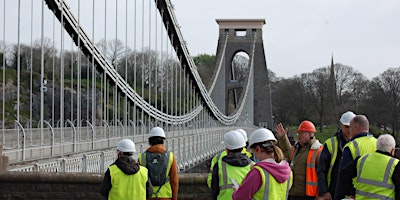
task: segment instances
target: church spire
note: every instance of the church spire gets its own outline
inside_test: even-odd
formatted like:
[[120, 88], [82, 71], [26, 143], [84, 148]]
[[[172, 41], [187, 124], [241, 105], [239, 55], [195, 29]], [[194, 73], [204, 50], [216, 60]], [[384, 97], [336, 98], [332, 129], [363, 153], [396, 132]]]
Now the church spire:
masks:
[[332, 105], [332, 110], [336, 117], [337, 113], [337, 109], [336, 107], [337, 101], [337, 92], [335, 74], [335, 67], [333, 57], [333, 52], [332, 54], [331, 61], [330, 74], [329, 78], [330, 88], [330, 93]]

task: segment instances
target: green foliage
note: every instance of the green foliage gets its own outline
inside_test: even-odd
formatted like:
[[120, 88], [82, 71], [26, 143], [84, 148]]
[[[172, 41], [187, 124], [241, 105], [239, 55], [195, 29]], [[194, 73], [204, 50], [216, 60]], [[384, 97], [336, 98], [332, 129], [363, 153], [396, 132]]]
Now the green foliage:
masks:
[[[7, 80], [15, 80], [16, 78], [16, 71], [13, 69], [9, 68], [5, 68], [5, 76], [6, 78], [5, 77], [6, 81], [4, 82], [7, 82]], [[1, 72], [0, 79], [0, 84], [2, 84], [3, 80], [3, 71], [4, 69], [1, 69], [0, 72]]]
[[199, 55], [198, 55], [194, 57], [193, 56], [194, 63], [195, 61], [196, 66], [203, 66], [208, 68], [212, 66], [213, 66], [215, 59], [215, 55], [201, 54]]
[[197, 67], [198, 72], [202, 80], [206, 87], [208, 87], [211, 83], [214, 71], [215, 63], [215, 58], [217, 58], [213, 55], [204, 54], [200, 54], [200, 55], [193, 57], [193, 59]]

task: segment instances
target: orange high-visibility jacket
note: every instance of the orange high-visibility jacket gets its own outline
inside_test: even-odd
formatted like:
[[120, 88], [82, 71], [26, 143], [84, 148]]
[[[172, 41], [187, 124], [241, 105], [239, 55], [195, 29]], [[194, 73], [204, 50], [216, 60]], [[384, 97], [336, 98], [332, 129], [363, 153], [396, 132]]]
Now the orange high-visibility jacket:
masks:
[[[318, 183], [316, 166], [317, 164], [317, 159], [319, 155], [323, 148], [323, 145], [320, 146], [316, 148], [313, 148], [313, 144], [308, 153], [307, 159], [306, 176], [306, 196], [318, 196]], [[296, 148], [294, 147], [293, 146], [290, 156], [290, 161], [293, 159]]]

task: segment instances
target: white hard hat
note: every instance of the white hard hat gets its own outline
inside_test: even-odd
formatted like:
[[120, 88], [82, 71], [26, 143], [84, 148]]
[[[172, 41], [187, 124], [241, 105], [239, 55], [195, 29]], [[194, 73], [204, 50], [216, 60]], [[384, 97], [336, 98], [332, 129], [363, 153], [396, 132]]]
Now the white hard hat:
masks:
[[155, 127], [151, 129], [150, 133], [150, 137], [154, 137], [156, 136], [166, 138], [165, 133], [163, 129], [159, 127]]
[[236, 131], [228, 131], [224, 136], [224, 140], [220, 143], [223, 144], [227, 149], [232, 150], [242, 148], [246, 146], [246, 144], [242, 135], [242, 134]]
[[123, 152], [136, 152], [135, 145], [133, 141], [129, 139], [123, 139], [119, 141], [117, 145], [117, 150]]
[[349, 126], [350, 125], [350, 121], [356, 116], [353, 112], [349, 111], [348, 111], [343, 114], [342, 115], [339, 121], [342, 122], [340, 123], [346, 126]]
[[259, 128], [261, 129], [258, 129], [251, 134], [249, 138], [249, 147], [256, 143], [259, 143], [267, 141], [272, 141], [277, 142], [277, 141], [273, 133], [269, 130], [264, 128]]
[[236, 131], [242, 134], [243, 137], [246, 143], [248, 141], [247, 134], [245, 130], [241, 129], [237, 129]]

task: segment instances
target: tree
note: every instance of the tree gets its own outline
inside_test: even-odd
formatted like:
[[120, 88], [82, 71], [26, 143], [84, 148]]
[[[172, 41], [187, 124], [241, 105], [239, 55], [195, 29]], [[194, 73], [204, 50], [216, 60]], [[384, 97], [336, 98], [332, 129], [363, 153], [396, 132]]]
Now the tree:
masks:
[[197, 68], [199, 74], [202, 80], [203, 84], [208, 88], [210, 85], [212, 81], [211, 79], [212, 79], [215, 66], [215, 55], [201, 54], [192, 58]]
[[8, 43], [1, 40], [0, 41], [0, 48], [1, 62], [0, 64], [2, 68], [3, 64], [3, 59], [5, 59], [5, 67], [9, 67], [13, 65], [13, 45], [8, 44]]
[[125, 57], [125, 53], [128, 53], [128, 50], [127, 52], [123, 42], [120, 40], [116, 39], [108, 41], [107, 41], [104, 39], [102, 39], [96, 44], [107, 60], [109, 62], [116, 68]]
[[[394, 133], [399, 129], [400, 111], [400, 67], [398, 68], [391, 68], [385, 71], [377, 77], [372, 80], [373, 84], [380, 89], [377, 94], [384, 98], [382, 104], [376, 105], [375, 106], [384, 110], [381, 116], [387, 118], [387, 122], [391, 125]], [[385, 126], [387, 124], [382, 124]]]
[[210, 68], [208, 67], [213, 67], [215, 60], [215, 55], [204, 54], [200, 54], [198, 55], [193, 57], [193, 60], [196, 66], [199, 67], [205, 67]]
[[12, 54], [13, 54], [12, 63], [12, 67], [16, 69], [18, 62], [18, 55], [20, 60], [20, 70], [29, 70], [32, 66], [32, 71], [40, 73], [41, 71], [41, 63], [42, 63], [41, 59], [42, 49], [44, 54], [43, 61], [45, 70], [52, 70], [52, 63], [49, 61], [53, 59], [53, 57], [58, 58], [56, 55], [58, 50], [52, 45], [52, 41], [48, 38], [44, 38], [43, 47], [40, 39], [36, 39], [33, 44], [33, 47], [25, 44], [19, 44], [19, 56], [18, 53], [18, 45], [13, 45]]
[[320, 68], [315, 70], [309, 74], [302, 74], [302, 79], [304, 83], [306, 90], [306, 94], [308, 98], [311, 102], [311, 104], [315, 111], [318, 115], [319, 121], [319, 129], [322, 133], [322, 129], [325, 122], [325, 115], [328, 110], [327, 106], [329, 94], [328, 95], [330, 84], [329, 86], [330, 67], [326, 67], [324, 68]]
[[271, 81], [271, 91], [272, 109], [274, 117], [276, 122], [282, 122], [290, 124], [298, 124], [302, 120], [307, 118], [310, 113], [309, 108], [307, 105], [307, 99], [305, 95], [306, 91], [303, 82], [300, 77], [296, 76], [295, 77], [286, 79], [282, 78], [276, 81]]
[[[348, 66], [338, 63], [334, 65], [335, 80], [336, 84], [336, 89], [335, 93], [336, 101], [337, 114], [343, 113], [349, 110], [354, 111], [357, 109], [358, 101], [365, 97], [365, 91], [367, 91], [365, 87], [368, 81], [366, 77], [360, 73], [355, 71], [351, 66]], [[339, 116], [334, 116], [332, 123], [337, 123], [337, 119], [339, 119]]]
[[365, 96], [361, 97], [362, 98], [361, 100], [359, 113], [363, 113], [368, 116], [368, 120], [369, 119], [371, 124], [379, 125], [388, 124], [386, 123], [389, 119], [387, 114], [386, 116], [386, 107], [385, 103], [386, 99], [383, 89], [378, 82], [374, 81], [373, 81], [368, 84], [368, 88], [366, 91]]
[[26, 70], [29, 68], [30, 64], [30, 47], [26, 45], [22, 44], [20, 44], [19, 55], [18, 52], [18, 46], [16, 45], [13, 46], [13, 49], [12, 68], [16, 70], [18, 66], [18, 60], [19, 58], [20, 65], [20, 69], [24, 69]]
[[[44, 58], [43, 63], [44, 61], [44, 67], [46, 70], [50, 70], [52, 69], [52, 65], [50, 61], [53, 59], [53, 55], [55, 57], [57, 53], [57, 49], [53, 46], [52, 40], [49, 38], [44, 38], [43, 43], [43, 47], [40, 39], [36, 39], [33, 44], [33, 46], [32, 48], [36, 51], [34, 51], [37, 55], [34, 54], [33, 57], [35, 57], [40, 61], [42, 49], [43, 49]], [[39, 62], [38, 68], [40, 69], [40, 65], [41, 63]]]

